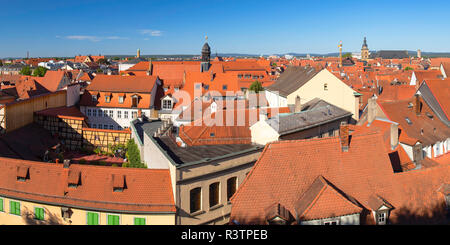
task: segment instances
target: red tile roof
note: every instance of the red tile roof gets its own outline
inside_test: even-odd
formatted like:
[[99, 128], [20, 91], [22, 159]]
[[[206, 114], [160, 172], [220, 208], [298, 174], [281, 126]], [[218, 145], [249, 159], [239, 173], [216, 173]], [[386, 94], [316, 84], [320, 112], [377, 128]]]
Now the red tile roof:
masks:
[[132, 76], [110, 75], [97, 75], [92, 81], [90, 85], [85, 89], [91, 91], [112, 92], [133, 93], [151, 93], [156, 82], [158, 78], [155, 76]]
[[[105, 210], [113, 212], [145, 213], [156, 212], [174, 213], [176, 211], [173, 196], [169, 170], [116, 168], [114, 167], [92, 166], [73, 164], [68, 168], [63, 168], [61, 164], [53, 164], [12, 159], [0, 158], [0, 195], [35, 202], [54, 204], [65, 206], [97, 210]], [[125, 176], [126, 188], [121, 192], [113, 192], [113, 176]], [[25, 167], [29, 169], [29, 179], [24, 182], [17, 181], [17, 170]], [[73, 172], [81, 174], [81, 185], [75, 188], [68, 187], [68, 183], [73, 181]]]
[[[445, 217], [442, 204], [445, 200], [443, 195], [438, 191], [440, 187], [450, 181], [450, 167], [442, 165], [401, 173], [394, 173], [384, 146], [384, 140], [379, 133], [352, 135], [349, 152], [342, 152], [339, 137], [292, 141], [284, 141], [268, 144], [257, 162], [237, 192], [232, 198], [232, 210], [230, 220], [245, 224], [265, 224], [264, 210], [275, 203], [279, 203], [292, 212], [297, 210], [296, 202], [300, 196], [304, 195], [318, 177], [322, 176], [345, 197], [349, 200], [354, 200], [367, 210], [373, 209], [373, 197], [380, 197], [393, 206], [389, 219], [394, 223], [407, 223], [411, 218], [420, 216], [425, 217], [435, 211], [440, 212]], [[339, 195], [329, 195], [322, 203], [318, 203], [316, 212], [307, 219], [318, 219], [328, 216], [333, 210], [332, 204], [336, 205], [336, 211], [341, 215], [356, 212], [351, 204], [348, 209], [341, 209], [343, 201]], [[366, 217], [373, 220], [371, 213]], [[299, 214], [292, 213], [294, 217]]]
[[79, 120], [83, 120], [87, 118], [77, 107], [73, 106], [71, 107], [59, 107], [47, 109], [35, 112], [37, 115], [50, 116], [61, 118], [74, 119]]

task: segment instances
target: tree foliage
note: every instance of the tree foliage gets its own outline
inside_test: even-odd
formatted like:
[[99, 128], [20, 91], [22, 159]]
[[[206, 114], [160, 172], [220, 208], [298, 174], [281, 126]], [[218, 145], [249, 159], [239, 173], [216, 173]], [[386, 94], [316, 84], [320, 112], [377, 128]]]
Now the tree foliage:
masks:
[[352, 58], [352, 54], [350, 53], [345, 53], [345, 55], [344, 53], [342, 57], [345, 58]]
[[109, 64], [108, 60], [107, 60], [104, 58], [100, 59], [96, 62], [99, 64], [103, 64], [108, 65]]
[[33, 72], [33, 76], [40, 77], [46, 76], [45, 75], [48, 69], [44, 67], [39, 66], [39, 67], [36, 68]]
[[123, 164], [122, 167], [137, 168], [146, 168], [146, 165], [141, 161], [139, 148], [138, 147], [134, 140], [135, 139], [130, 139], [127, 143], [127, 151], [126, 155], [128, 162]]
[[26, 67], [23, 67], [19, 73], [19, 74], [24, 75], [30, 76], [32, 73], [31, 68], [28, 66], [24, 66]]
[[0, 67], [3, 66], [3, 63], [1, 59], [0, 62]]
[[263, 89], [262, 84], [258, 81], [256, 81], [252, 83], [249, 88], [250, 91], [254, 91], [256, 93], [260, 93], [258, 92], [263, 91]]
[[406, 71], [411, 70], [415, 70], [413, 68], [408, 66], [408, 68], [407, 66], [404, 70]]

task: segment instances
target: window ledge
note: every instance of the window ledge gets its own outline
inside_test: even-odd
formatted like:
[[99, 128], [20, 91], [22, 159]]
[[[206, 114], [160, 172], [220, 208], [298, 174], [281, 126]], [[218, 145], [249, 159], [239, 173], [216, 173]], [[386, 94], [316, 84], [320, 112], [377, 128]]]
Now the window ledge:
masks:
[[218, 204], [212, 207], [210, 207], [209, 211], [212, 211], [220, 208], [224, 206], [223, 204]]
[[190, 214], [192, 217], [200, 215], [206, 213], [206, 212], [202, 210], [198, 210], [200, 211], [197, 211], [193, 213]]

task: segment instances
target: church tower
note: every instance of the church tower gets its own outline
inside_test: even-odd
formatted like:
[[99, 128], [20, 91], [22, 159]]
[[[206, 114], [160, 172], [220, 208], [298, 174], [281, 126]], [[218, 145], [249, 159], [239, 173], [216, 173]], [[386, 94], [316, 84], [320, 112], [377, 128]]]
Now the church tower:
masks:
[[364, 41], [361, 51], [361, 60], [366, 61], [369, 59], [369, 51], [366, 39], [366, 37], [364, 37]]
[[205, 39], [206, 39], [205, 43], [202, 48], [202, 56], [201, 61], [202, 59], [201, 66], [201, 72], [208, 71], [210, 66], [211, 49], [207, 41], [208, 37], [206, 35]]

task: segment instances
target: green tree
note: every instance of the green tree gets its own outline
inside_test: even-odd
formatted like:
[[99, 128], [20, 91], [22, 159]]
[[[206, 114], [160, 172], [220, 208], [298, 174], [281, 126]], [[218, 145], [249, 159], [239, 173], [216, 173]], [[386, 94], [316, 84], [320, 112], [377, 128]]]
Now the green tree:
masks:
[[119, 57], [115, 57], [111, 59], [114, 60], [116, 61], [121, 59]]
[[408, 68], [407, 66], [404, 70], [406, 71], [411, 70], [415, 70], [413, 68], [408, 66]]
[[45, 75], [48, 69], [44, 67], [39, 66], [39, 67], [34, 70], [33, 72], [33, 76], [40, 77], [46, 76]]
[[99, 64], [102, 64], [109, 65], [109, 62], [104, 58], [100, 59], [96, 62]]
[[31, 68], [28, 66], [24, 66], [26, 67], [23, 67], [19, 73], [19, 74], [24, 75], [30, 76], [32, 73]]
[[127, 143], [127, 151], [126, 155], [128, 162], [128, 164], [124, 164], [122, 165], [123, 167], [136, 168], [146, 168], [145, 164], [141, 161], [139, 149], [137, 145], [134, 140], [135, 139], [130, 139]]
[[103, 70], [99, 68], [95, 71], [98, 73], [103, 73]]
[[254, 91], [256, 93], [260, 93], [258, 92], [263, 91], [263, 89], [262, 84], [258, 81], [256, 81], [252, 83], [249, 88], [250, 91]]
[[350, 53], [345, 53], [345, 55], [344, 53], [342, 57], [345, 58], [352, 58], [352, 54]]
[[1, 59], [0, 62], [0, 66], [3, 66], [3, 63]]

